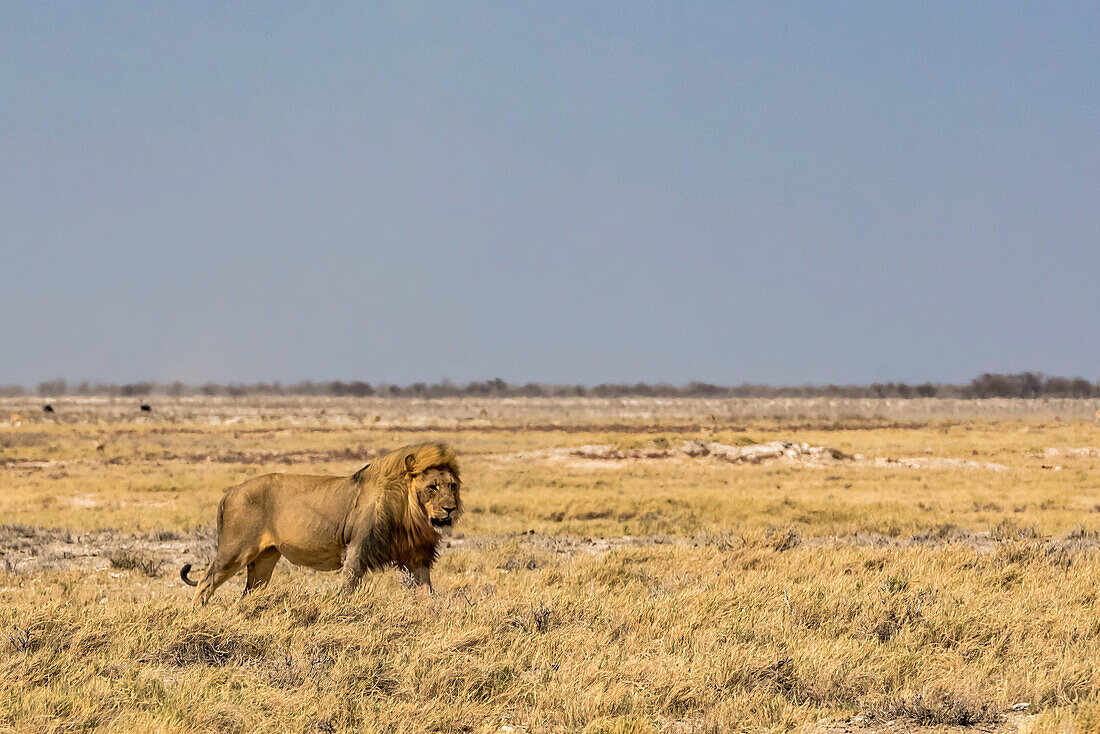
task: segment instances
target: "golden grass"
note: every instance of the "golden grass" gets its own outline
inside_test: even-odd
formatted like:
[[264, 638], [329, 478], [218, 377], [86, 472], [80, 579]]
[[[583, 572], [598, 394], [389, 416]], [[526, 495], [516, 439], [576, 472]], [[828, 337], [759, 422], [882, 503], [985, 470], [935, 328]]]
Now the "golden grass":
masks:
[[193, 612], [171, 581], [150, 582], [139, 574], [47, 574], [31, 580], [6, 576], [0, 624], [9, 632], [3, 666], [2, 714], [14, 730], [47, 730], [279, 731], [494, 731], [508, 721], [532, 731], [578, 731], [601, 717], [630, 717], [664, 730], [679, 722], [700, 731], [792, 729], [814, 725], [822, 716], [875, 715], [883, 721], [914, 710], [934, 724], [990, 720], [1019, 700], [1062, 715], [1095, 692], [1100, 648], [1095, 608], [1100, 582], [1096, 563], [1055, 564], [1023, 544], [992, 555], [957, 546], [937, 549], [805, 548], [777, 551], [763, 537], [691, 547], [649, 547], [564, 557], [501, 543], [445, 555], [438, 573], [450, 585], [431, 602], [419, 602], [391, 573], [350, 599], [337, 596], [330, 577], [283, 568], [271, 589], [238, 603], [239, 582], [208, 608]]
[[[309, 732], [349, 731], [600, 732], [838, 731], [905, 726], [1015, 728], [1036, 732], [1094, 731], [1100, 723], [1100, 455], [1064, 450], [1100, 446], [1100, 429], [1083, 421], [926, 423], [907, 428], [787, 430], [768, 421], [707, 436], [723, 443], [793, 439], [875, 457], [938, 457], [1002, 463], [1010, 469], [876, 467], [848, 461], [827, 466], [741, 465], [685, 458], [617, 462], [574, 461], [552, 450], [597, 442], [627, 447], [695, 438], [683, 431], [481, 429], [431, 432], [458, 447], [468, 485], [466, 517], [434, 573], [438, 596], [421, 602], [392, 573], [378, 574], [352, 598], [338, 596], [336, 578], [280, 564], [270, 588], [240, 602], [240, 578], [220, 589], [210, 607], [194, 611], [176, 571], [211, 550], [203, 533], [226, 486], [263, 471], [352, 472], [372, 453], [426, 437], [423, 431], [397, 426], [285, 425], [274, 420], [256, 425], [103, 421], [0, 429], [0, 517], [16, 526], [0, 544], [11, 572], [0, 563], [0, 728], [12, 731]], [[35, 527], [62, 527], [95, 558], [53, 558], [60, 572], [24, 562], [42, 537]], [[120, 539], [108, 552], [79, 534], [99, 528]], [[1018, 722], [1005, 714], [1016, 702], [1029, 702], [1028, 716]], [[586, 544], [574, 537], [640, 538]], [[154, 530], [173, 543], [156, 546]]]

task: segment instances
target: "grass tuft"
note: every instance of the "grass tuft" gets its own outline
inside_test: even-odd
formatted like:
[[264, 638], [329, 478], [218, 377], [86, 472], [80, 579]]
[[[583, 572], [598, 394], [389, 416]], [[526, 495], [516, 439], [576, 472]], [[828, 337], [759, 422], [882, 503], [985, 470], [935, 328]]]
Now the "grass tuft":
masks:
[[871, 718], [884, 721], [889, 720], [906, 719], [918, 724], [927, 725], [971, 726], [983, 723], [993, 723], [1001, 720], [1004, 716], [993, 706], [989, 702], [979, 701], [942, 689], [934, 689], [929, 692], [920, 692], [891, 697], [879, 705], [869, 709], [868, 714]]
[[124, 570], [135, 570], [151, 578], [159, 577], [161, 571], [165, 565], [165, 561], [156, 557], [149, 553], [136, 548], [121, 548], [105, 553], [112, 567]]
[[205, 666], [224, 666], [232, 663], [243, 664], [264, 656], [269, 642], [263, 637], [240, 630], [223, 628], [211, 622], [197, 622], [176, 632], [163, 648], [160, 658], [162, 662], [179, 667], [196, 665]]
[[765, 540], [766, 545], [779, 552], [787, 551], [796, 547], [801, 544], [801, 538], [798, 532], [792, 528], [770, 528], [766, 531]]

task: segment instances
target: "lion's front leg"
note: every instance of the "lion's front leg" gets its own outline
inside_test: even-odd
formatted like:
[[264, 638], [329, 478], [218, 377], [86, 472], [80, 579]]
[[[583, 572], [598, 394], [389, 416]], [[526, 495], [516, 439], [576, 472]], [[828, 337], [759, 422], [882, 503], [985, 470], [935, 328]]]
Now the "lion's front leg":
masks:
[[343, 564], [341, 570], [341, 584], [343, 591], [349, 594], [354, 592], [358, 587], [367, 569], [361, 548], [358, 544], [352, 544], [347, 547]]
[[431, 584], [430, 575], [430, 566], [424, 565], [415, 568], [411, 570], [411, 575], [421, 596], [428, 597], [432, 596], [434, 592]]

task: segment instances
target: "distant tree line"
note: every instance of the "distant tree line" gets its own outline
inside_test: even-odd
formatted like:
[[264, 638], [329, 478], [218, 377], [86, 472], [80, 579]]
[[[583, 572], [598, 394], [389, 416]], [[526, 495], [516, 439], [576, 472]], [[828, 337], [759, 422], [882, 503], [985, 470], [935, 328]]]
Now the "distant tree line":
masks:
[[166, 396], [258, 396], [409, 397], [431, 398], [454, 397], [665, 397], [766, 398], [823, 397], [854, 398], [1100, 398], [1100, 382], [1093, 383], [1083, 378], [1046, 377], [1040, 373], [1024, 372], [1015, 374], [983, 374], [966, 384], [939, 384], [875, 383], [868, 385], [831, 385], [775, 386], [744, 384], [736, 386], [723, 386], [694, 381], [680, 386], [665, 383], [601, 384], [593, 386], [508, 383], [499, 378], [460, 385], [447, 380], [436, 383], [416, 382], [405, 386], [385, 383], [372, 384], [364, 381], [304, 381], [291, 384], [273, 383], [187, 385], [179, 381], [169, 383], [147, 382], [109, 384], [82, 382], [72, 386], [61, 378], [40, 383], [32, 391], [16, 385], [0, 386], [0, 396], [104, 396], [127, 397]]

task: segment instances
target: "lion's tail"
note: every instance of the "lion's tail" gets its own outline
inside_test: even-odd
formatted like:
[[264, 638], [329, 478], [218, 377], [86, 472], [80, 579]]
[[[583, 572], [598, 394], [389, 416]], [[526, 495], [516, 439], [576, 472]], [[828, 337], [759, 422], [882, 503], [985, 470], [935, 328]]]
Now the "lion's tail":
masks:
[[197, 582], [194, 581], [189, 578], [189, 573], [192, 567], [193, 566], [189, 563], [183, 566], [180, 572], [181, 579], [189, 586], [198, 586]]
[[[224, 510], [228, 491], [219, 503], [217, 517], [217, 536], [220, 540], [222, 534], [223, 518]], [[193, 564], [187, 563], [182, 568], [180, 572], [181, 579], [189, 586], [198, 586], [198, 582], [194, 581], [189, 578], [189, 573]]]

